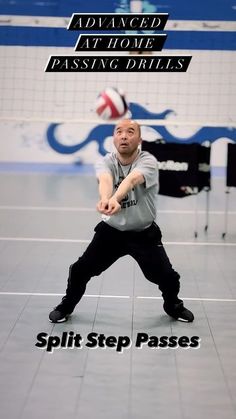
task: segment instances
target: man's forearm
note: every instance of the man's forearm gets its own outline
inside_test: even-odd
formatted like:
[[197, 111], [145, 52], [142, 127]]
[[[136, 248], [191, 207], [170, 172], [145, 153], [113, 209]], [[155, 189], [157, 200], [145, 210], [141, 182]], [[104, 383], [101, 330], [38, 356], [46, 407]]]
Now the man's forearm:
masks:
[[108, 199], [112, 196], [113, 192], [113, 183], [112, 178], [109, 174], [105, 174], [99, 177], [99, 184], [98, 188], [99, 192], [99, 195], [101, 199]]
[[133, 187], [133, 185], [129, 179], [125, 178], [119, 186], [115, 193], [114, 192], [113, 197], [119, 202], [123, 201], [122, 200], [128, 193]]
[[142, 174], [137, 171], [133, 171], [123, 180], [116, 191], [113, 196], [119, 203], [128, 193], [128, 192], [138, 184], [140, 184], [144, 182], [144, 178]]

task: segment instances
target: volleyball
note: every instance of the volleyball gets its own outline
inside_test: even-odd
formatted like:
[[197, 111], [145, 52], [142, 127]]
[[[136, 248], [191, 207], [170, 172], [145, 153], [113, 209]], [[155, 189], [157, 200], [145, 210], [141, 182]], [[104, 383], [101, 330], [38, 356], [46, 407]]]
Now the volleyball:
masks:
[[125, 115], [128, 109], [128, 106], [125, 97], [124, 93], [117, 89], [109, 87], [99, 94], [96, 100], [95, 106], [95, 110], [98, 116], [105, 120], [113, 119], [117, 119]]

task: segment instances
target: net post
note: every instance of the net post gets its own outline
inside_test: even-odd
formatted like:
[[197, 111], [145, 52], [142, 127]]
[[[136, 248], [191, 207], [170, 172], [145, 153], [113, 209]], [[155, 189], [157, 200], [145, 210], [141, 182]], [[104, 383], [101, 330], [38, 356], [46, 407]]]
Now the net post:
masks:
[[226, 237], [228, 225], [228, 213], [229, 201], [230, 187], [227, 187], [225, 192], [226, 196], [225, 199], [225, 203], [224, 220], [224, 232], [222, 234], [222, 239], [224, 239]]
[[195, 203], [195, 222], [194, 237], [197, 238], [198, 236], [198, 188], [196, 187], [194, 187]]
[[209, 222], [209, 200], [210, 196], [209, 191], [210, 193], [210, 188], [208, 187], [205, 188], [206, 194], [206, 223], [204, 228], [205, 234], [208, 230]]

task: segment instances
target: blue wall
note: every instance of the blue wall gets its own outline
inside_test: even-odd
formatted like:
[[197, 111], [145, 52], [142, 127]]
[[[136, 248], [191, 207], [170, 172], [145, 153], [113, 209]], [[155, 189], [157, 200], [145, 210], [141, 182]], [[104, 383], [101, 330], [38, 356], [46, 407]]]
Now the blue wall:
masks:
[[[49, 0], [39, 2], [38, 0], [15, 0], [13, 5], [11, 0], [0, 0], [0, 14], [28, 15], [41, 16], [62, 16], [67, 17], [76, 12], [114, 12], [117, 7], [121, 8], [125, 11], [129, 6], [129, 0], [103, 0], [99, 2], [92, 0], [86, 1], [82, 0]], [[158, 12], [169, 12], [171, 19], [196, 20], [236, 20], [236, 9], [235, 0], [166, 0], [162, 1], [158, 0], [143, 1], [146, 8], [156, 8], [158, 4]]]
[[[24, 15], [41, 16], [58, 16], [69, 17], [75, 12], [110, 12], [114, 13], [130, 11], [128, 0], [104, 0], [100, 2], [92, 0], [88, 2], [73, 0], [68, 1], [64, 0], [58, 0], [41, 2], [33, 0], [16, 0], [13, 5], [10, 0], [0, 0], [0, 14]], [[236, 9], [235, 0], [202, 0], [198, 1], [182, 0], [168, 0], [165, 5], [158, 6], [159, 0], [143, 1], [143, 11], [151, 13], [154, 12], [166, 12], [170, 15], [169, 19], [192, 20], [212, 20], [231, 21], [236, 20]], [[79, 32], [68, 31], [64, 28], [43, 27], [31, 26], [33, 27], [15, 26], [0, 26], [0, 45], [48, 46], [74, 47], [79, 34]], [[214, 31], [214, 28], [208, 31], [194, 30], [188, 31], [182, 30], [167, 32], [167, 40], [165, 44], [165, 49], [216, 50], [236, 50], [236, 32]]]

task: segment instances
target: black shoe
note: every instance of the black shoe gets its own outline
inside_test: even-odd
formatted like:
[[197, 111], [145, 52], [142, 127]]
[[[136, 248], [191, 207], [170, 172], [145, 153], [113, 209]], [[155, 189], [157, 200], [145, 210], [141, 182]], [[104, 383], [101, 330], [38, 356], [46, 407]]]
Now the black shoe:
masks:
[[165, 311], [168, 315], [172, 317], [176, 320], [184, 322], [193, 322], [194, 318], [194, 316], [192, 312], [186, 308], [184, 306], [182, 302], [171, 306], [166, 303], [164, 303], [163, 307]]
[[50, 312], [49, 317], [50, 322], [55, 323], [60, 323], [65, 322], [67, 321], [69, 316], [72, 312], [73, 311], [68, 311], [68, 310], [63, 303], [62, 303], [57, 306]]
[[68, 318], [69, 315], [62, 312], [58, 310], [54, 309], [54, 310], [50, 312], [49, 317], [50, 322], [55, 323], [60, 323], [65, 322], [69, 319]]

